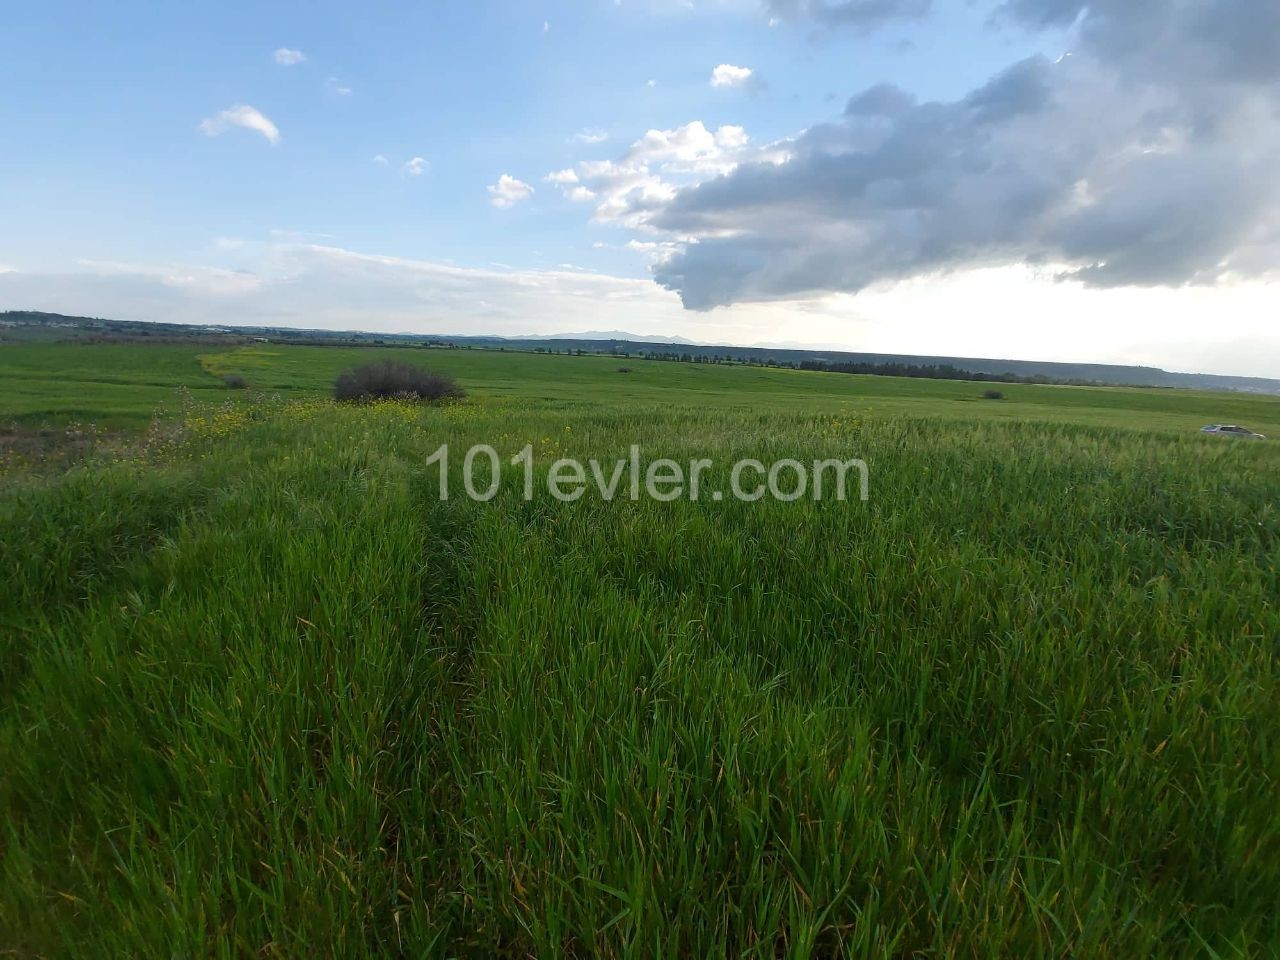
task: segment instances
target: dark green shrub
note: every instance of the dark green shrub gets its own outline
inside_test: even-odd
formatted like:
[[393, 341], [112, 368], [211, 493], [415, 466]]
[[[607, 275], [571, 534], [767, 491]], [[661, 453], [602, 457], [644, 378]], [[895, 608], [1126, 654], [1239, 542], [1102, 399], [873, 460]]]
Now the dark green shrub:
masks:
[[407, 398], [430, 402], [463, 397], [465, 393], [449, 375], [432, 372], [406, 363], [391, 361], [383, 361], [354, 368], [341, 373], [334, 384], [333, 397], [339, 401], [353, 401], [395, 398]]

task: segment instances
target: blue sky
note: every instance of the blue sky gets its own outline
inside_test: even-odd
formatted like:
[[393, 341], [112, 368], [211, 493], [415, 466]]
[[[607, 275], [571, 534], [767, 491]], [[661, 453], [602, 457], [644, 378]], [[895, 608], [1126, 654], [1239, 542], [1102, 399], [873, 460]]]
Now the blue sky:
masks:
[[[1280, 374], [1269, 268], [1269, 222], [1244, 224], [1225, 194], [1221, 230], [1190, 250], [1166, 239], [1187, 224], [1150, 224], [1150, 210], [1170, 207], [1114, 173], [1134, 130], [1149, 139], [1151, 109], [1103, 134], [1085, 132], [1116, 111], [1120, 83], [1198, 103], [1211, 90], [1237, 104], [1275, 94], [1275, 76], [1172, 82], [1109, 54], [1108, 34], [1132, 27], [1121, 15], [1069, 10], [1070, 0], [930, 4], [925, 0], [593, 0], [477, 3], [52, 3], [11, 5], [0, 38], [0, 223], [0, 308], [38, 308], [163, 320], [511, 334], [623, 329], [713, 341], [819, 343], [862, 349], [1150, 362], [1187, 369]], [[1053, 90], [1056, 117], [1005, 119], [990, 133], [966, 99], [1018, 63]], [[1043, 224], [1055, 199], [1037, 171], [1049, 169], [1077, 194], [1106, 177], [1105, 219]], [[853, 159], [859, 169], [917, 130], [910, 155], [871, 181], [801, 179]], [[886, 82], [913, 99], [910, 111], [850, 120], [844, 106], [857, 93]], [[1174, 147], [1176, 170], [1194, 189], [1200, 154]], [[1050, 130], [1055, 153], [1024, 162], [1036, 130]], [[896, 173], [936, 151], [915, 183]], [[1044, 194], [1034, 214], [1006, 215], [1011, 206]], [[909, 190], [913, 200], [869, 201]], [[961, 104], [942, 121], [933, 106]], [[1005, 83], [992, 95], [1025, 96]], [[1252, 146], [1270, 149], [1270, 129]]]

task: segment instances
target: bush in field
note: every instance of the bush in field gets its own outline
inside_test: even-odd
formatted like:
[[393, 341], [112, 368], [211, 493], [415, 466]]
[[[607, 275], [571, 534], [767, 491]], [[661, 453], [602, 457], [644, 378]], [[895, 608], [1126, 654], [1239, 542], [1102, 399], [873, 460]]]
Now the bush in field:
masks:
[[1002, 391], [991, 389], [989, 389], [983, 392], [982, 397], [989, 400], [1000, 400], [1004, 399], [1004, 395]]
[[350, 369], [340, 374], [335, 383], [333, 394], [337, 401], [352, 401], [394, 398], [407, 398], [425, 401], [437, 401], [462, 397], [466, 394], [451, 377], [400, 362], [384, 361]]
[[248, 385], [246, 379], [240, 375], [228, 374], [223, 377], [224, 386], [229, 389], [245, 389]]

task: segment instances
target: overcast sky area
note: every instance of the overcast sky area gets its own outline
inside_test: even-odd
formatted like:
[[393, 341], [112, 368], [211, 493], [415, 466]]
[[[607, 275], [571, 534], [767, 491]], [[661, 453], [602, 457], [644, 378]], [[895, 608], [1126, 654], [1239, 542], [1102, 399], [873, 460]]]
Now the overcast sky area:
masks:
[[1181, 370], [1280, 377], [1280, 2], [1261, 0], [448, 0], [437, 2], [45, 2], [7, 5], [0, 40], [0, 307], [133, 319], [431, 333], [520, 335], [619, 330], [715, 343], [813, 345], [861, 351], [1149, 364]]

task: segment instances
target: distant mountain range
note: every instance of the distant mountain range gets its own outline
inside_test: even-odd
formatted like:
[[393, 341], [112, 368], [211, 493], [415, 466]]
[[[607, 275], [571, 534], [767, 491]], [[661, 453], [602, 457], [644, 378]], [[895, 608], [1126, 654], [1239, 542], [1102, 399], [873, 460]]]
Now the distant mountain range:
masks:
[[1170, 372], [1155, 367], [999, 359], [862, 353], [789, 344], [776, 344], [745, 347], [697, 343], [681, 337], [652, 337], [620, 331], [589, 331], [578, 334], [512, 337], [423, 334], [392, 334], [230, 325], [204, 326], [77, 317], [27, 311], [0, 312], [0, 342], [31, 339], [123, 338], [229, 340], [267, 339], [281, 343], [458, 345], [473, 348], [659, 356], [673, 359], [726, 360], [797, 367], [806, 362], [879, 366], [948, 367], [976, 374], [999, 375], [1104, 385], [1198, 389], [1280, 395], [1280, 379]]

